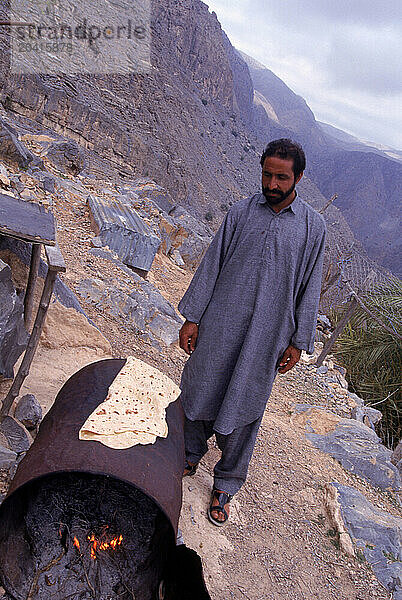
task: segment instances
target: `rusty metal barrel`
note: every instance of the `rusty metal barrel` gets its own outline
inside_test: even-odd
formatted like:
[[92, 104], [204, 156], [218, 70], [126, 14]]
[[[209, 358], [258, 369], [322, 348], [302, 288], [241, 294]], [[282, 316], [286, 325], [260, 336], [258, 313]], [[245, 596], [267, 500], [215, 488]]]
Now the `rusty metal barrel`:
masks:
[[[79, 432], [86, 419], [106, 397], [109, 387], [125, 363], [125, 359], [107, 359], [87, 365], [71, 377], [60, 390], [53, 405], [43, 420], [34, 442], [19, 465], [7, 496], [0, 508], [0, 555], [0, 579], [8, 580], [6, 571], [10, 564], [10, 553], [17, 552], [18, 539], [10, 540], [10, 531], [18, 521], [17, 515], [30, 493], [47, 480], [66, 474], [104, 476], [123, 483], [141, 492], [157, 506], [165, 517], [166, 524], [163, 535], [169, 538], [168, 547], [172, 549], [171, 561], [176, 548], [175, 544], [182, 501], [182, 476], [184, 460], [183, 413], [179, 399], [169, 405], [166, 414], [169, 431], [167, 438], [158, 438], [154, 444], [139, 445], [126, 449], [112, 449], [96, 441], [79, 440]], [[199, 592], [192, 594], [193, 598], [209, 598], [202, 577], [202, 571], [200, 559], [195, 555], [195, 564], [198, 571], [194, 576]], [[165, 598], [186, 598], [178, 592], [173, 595], [159, 596]], [[176, 582], [167, 583], [167, 588], [178, 589]], [[183, 549], [177, 553], [178, 558]], [[174, 559], [175, 564], [181, 560]]]
[[3, 506], [0, 509], [0, 515], [19, 488], [40, 477], [62, 472], [80, 472], [110, 476], [134, 486], [142, 491], [158, 505], [168, 518], [176, 536], [182, 500], [181, 484], [184, 461], [183, 415], [179, 401], [170, 404], [166, 412], [169, 434], [167, 438], [158, 438], [154, 444], [138, 445], [128, 449], [118, 450], [107, 447], [96, 441], [80, 440], [78, 436], [80, 429], [88, 417], [106, 397], [109, 387], [125, 363], [125, 359], [106, 359], [87, 365], [71, 377], [60, 390], [53, 405], [43, 420], [34, 442], [19, 466]]

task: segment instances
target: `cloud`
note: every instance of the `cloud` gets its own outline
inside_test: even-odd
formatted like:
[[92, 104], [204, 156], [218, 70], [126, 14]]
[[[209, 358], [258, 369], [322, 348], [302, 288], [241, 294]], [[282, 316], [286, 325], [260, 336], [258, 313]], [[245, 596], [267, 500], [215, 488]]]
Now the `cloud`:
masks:
[[[255, 58], [274, 72], [294, 91], [305, 98], [318, 119], [325, 120], [339, 127], [348, 127], [348, 131], [358, 136], [392, 146], [402, 147], [400, 106], [402, 94], [402, 84], [399, 63], [402, 35], [402, 5], [400, 0], [352, 0], [230, 0], [206, 0], [210, 10], [214, 10], [233, 45]], [[375, 119], [375, 109], [378, 113]]]
[[377, 28], [374, 37], [371, 30], [364, 28], [348, 27], [343, 30], [343, 35], [333, 40], [328, 57], [327, 67], [331, 82], [335, 86], [339, 86], [350, 89], [363, 90], [381, 95], [398, 94], [402, 89], [400, 65], [397, 57], [400, 53], [400, 38], [395, 30], [389, 27]]

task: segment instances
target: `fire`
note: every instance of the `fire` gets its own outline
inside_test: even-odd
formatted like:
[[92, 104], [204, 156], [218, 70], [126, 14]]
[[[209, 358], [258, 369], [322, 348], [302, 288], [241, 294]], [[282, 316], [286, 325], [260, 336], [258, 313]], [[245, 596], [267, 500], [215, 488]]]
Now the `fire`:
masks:
[[[112, 539], [107, 540], [106, 535], [106, 530], [109, 526], [105, 526], [102, 531], [98, 540], [95, 535], [96, 534], [91, 533], [87, 538], [89, 545], [90, 556], [92, 560], [96, 559], [100, 551], [112, 550], [113, 551], [122, 544], [123, 540], [123, 536], [121, 534], [112, 538]], [[73, 538], [73, 544], [76, 549], [82, 554], [80, 543], [77, 537], [75, 535]]]
[[90, 553], [91, 559], [96, 560], [98, 551], [103, 551], [111, 549], [115, 550], [117, 546], [121, 545], [123, 540], [123, 536], [121, 534], [115, 537], [108, 541], [104, 540], [97, 540], [94, 534], [90, 534], [87, 538], [90, 543]]

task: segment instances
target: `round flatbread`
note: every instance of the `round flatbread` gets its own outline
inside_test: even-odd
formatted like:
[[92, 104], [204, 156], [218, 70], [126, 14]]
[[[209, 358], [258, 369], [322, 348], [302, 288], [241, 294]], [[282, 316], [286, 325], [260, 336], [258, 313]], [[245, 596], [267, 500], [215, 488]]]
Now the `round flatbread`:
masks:
[[114, 449], [126, 449], [138, 444], [146, 445], [155, 443], [157, 436], [141, 432], [127, 432], [116, 434], [99, 434], [87, 431], [82, 431], [80, 434], [80, 440], [98, 441], [107, 446]]
[[180, 389], [172, 380], [155, 368], [140, 360], [129, 356], [125, 364], [110, 386], [106, 398], [90, 415], [79, 432], [79, 439], [100, 441], [109, 447], [118, 448], [129, 447], [138, 443], [153, 443], [157, 437], [167, 437], [168, 433], [165, 410], [170, 403], [176, 400], [180, 393]]

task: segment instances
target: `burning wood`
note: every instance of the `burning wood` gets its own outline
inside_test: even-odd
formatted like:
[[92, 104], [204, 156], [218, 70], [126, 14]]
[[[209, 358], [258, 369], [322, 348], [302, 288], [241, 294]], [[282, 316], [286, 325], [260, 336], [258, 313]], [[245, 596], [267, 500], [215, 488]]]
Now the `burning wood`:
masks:
[[[163, 575], [164, 556], [168, 556], [167, 540], [170, 526], [154, 503], [141, 492], [119, 481], [104, 477], [79, 473], [56, 475], [46, 482], [32, 486], [19, 522], [17, 537], [25, 540], [16, 560], [20, 562], [8, 574], [11, 578], [9, 589], [15, 593], [15, 598], [28, 598], [32, 600], [50, 600], [66, 598], [72, 595], [100, 600], [150, 600], [154, 598]], [[19, 576], [24, 570], [24, 577]]]

